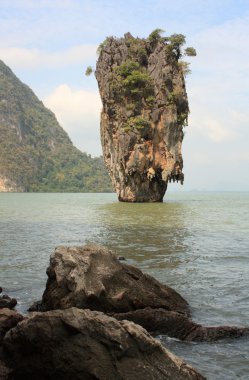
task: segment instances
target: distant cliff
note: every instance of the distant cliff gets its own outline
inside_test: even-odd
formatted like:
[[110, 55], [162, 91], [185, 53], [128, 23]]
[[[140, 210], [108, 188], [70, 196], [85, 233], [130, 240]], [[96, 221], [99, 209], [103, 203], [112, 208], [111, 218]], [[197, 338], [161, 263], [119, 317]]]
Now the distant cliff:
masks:
[[111, 186], [109, 178], [101, 158], [93, 158], [89, 155], [81, 152], [75, 148], [67, 134], [58, 123], [53, 113], [44, 107], [43, 103], [39, 100], [29, 87], [22, 83], [4, 63], [0, 60], [0, 191], [41, 191], [104, 192], [111, 191]]
[[183, 54], [182, 46], [185, 42], [185, 37], [180, 34], [175, 34], [169, 37], [161, 37], [161, 30], [157, 29], [146, 39], [134, 38], [129, 32], [122, 38], [108, 37], [99, 47], [99, 56], [95, 72], [103, 105], [101, 117], [101, 137], [104, 159], [120, 201], [135, 202], [162, 201], [169, 181], [179, 181], [183, 184], [184, 176], [182, 171], [183, 165], [181, 147], [184, 134], [183, 127], [187, 124], [189, 109], [184, 77], [188, 71], [188, 63], [179, 60], [184, 55], [196, 55], [195, 48], [187, 48]]

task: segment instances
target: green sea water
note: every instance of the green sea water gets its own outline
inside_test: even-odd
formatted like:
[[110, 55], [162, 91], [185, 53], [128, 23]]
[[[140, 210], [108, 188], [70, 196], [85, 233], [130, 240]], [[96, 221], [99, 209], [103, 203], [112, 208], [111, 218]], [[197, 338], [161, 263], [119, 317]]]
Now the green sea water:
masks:
[[[196, 322], [208, 325], [249, 325], [249, 193], [245, 192], [167, 192], [163, 203], [153, 204], [135, 204], [119, 203], [115, 194], [54, 194], [24, 193], [20, 194], [0, 193], [0, 284], [8, 294], [18, 299], [18, 309], [24, 312], [33, 301], [41, 298], [46, 282], [46, 268], [49, 262], [49, 256], [57, 245], [80, 245], [90, 242], [102, 244], [112, 249], [118, 254], [126, 257], [128, 263], [135, 265], [164, 283], [176, 289], [190, 304], [193, 318]], [[236, 340], [226, 340], [215, 343], [185, 343], [160, 335], [161, 342], [176, 354], [182, 357], [201, 371], [210, 380], [220, 380], [249, 379], [249, 336]]]

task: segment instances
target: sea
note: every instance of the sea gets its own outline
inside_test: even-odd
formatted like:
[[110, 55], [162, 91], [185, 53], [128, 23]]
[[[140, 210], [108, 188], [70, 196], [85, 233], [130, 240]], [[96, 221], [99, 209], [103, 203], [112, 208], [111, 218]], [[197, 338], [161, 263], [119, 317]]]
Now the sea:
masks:
[[[120, 256], [124, 256], [129, 264], [134, 265], [163, 283], [173, 287], [189, 302], [193, 320], [203, 325], [228, 325], [249, 326], [249, 192], [188, 192], [167, 192], [163, 203], [134, 204], [117, 202], [116, 194], [49, 193], [0, 193], [0, 284], [6, 293], [18, 300], [17, 310], [25, 313], [29, 305], [41, 298], [46, 282], [46, 272], [50, 255], [58, 245], [77, 246], [87, 243], [97, 243], [110, 248]], [[161, 335], [156, 337], [170, 350], [191, 364], [210, 380], [222, 380], [249, 379], [249, 336], [237, 339], [228, 339], [212, 343], [187, 343]]]

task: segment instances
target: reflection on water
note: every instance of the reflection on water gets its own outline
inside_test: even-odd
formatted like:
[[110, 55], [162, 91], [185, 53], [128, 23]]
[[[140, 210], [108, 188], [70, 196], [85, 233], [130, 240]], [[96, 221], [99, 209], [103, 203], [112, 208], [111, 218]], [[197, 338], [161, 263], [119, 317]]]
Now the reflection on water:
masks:
[[159, 266], [164, 267], [176, 265], [183, 259], [187, 249], [186, 239], [188, 232], [184, 225], [185, 221], [180, 215], [184, 215], [185, 206], [180, 203], [148, 204], [138, 204], [114, 203], [99, 206], [99, 220], [101, 225], [104, 226], [102, 233], [98, 237], [100, 243], [109, 247], [115, 251], [131, 260], [135, 264], [139, 264], [140, 267], [151, 269]]
[[[45, 271], [49, 261], [49, 256], [57, 245], [77, 245], [93, 242], [105, 245], [127, 258], [128, 262], [135, 265], [180, 292], [190, 303], [194, 319], [205, 324], [248, 324], [249, 302], [248, 292], [249, 282], [248, 248], [249, 244], [249, 193], [168, 193], [164, 203], [152, 204], [136, 204], [118, 203], [114, 194], [0, 194], [0, 283], [10, 295], [18, 298], [19, 308], [23, 311], [36, 299], [40, 298], [45, 287], [46, 277]], [[210, 379], [248, 379], [249, 364], [248, 359], [249, 346], [248, 339], [210, 344], [187, 344], [163, 337], [159, 338], [173, 351], [190, 361]]]

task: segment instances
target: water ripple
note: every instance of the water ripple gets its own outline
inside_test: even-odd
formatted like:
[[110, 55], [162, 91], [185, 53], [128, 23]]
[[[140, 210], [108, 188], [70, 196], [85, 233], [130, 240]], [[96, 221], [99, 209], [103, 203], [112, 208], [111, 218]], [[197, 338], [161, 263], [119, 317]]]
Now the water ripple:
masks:
[[[146, 272], [179, 291], [190, 302], [194, 320], [200, 323], [213, 325], [224, 324], [248, 325], [249, 303], [248, 291], [249, 285], [249, 258], [248, 254], [249, 240], [249, 193], [176, 193], [168, 194], [163, 204], [134, 204], [118, 203], [114, 194], [0, 194], [0, 285], [4, 286], [4, 291], [17, 298], [19, 310], [25, 311], [30, 304], [41, 297], [46, 281], [46, 270], [50, 255], [57, 245], [81, 245], [87, 242], [93, 242], [105, 245], [126, 258], [129, 263], [136, 265]], [[248, 379], [249, 365], [248, 355], [249, 345], [248, 339], [241, 339], [234, 341], [225, 341], [215, 344], [188, 344], [160, 336], [161, 341], [170, 349], [190, 362], [211, 380]]]

